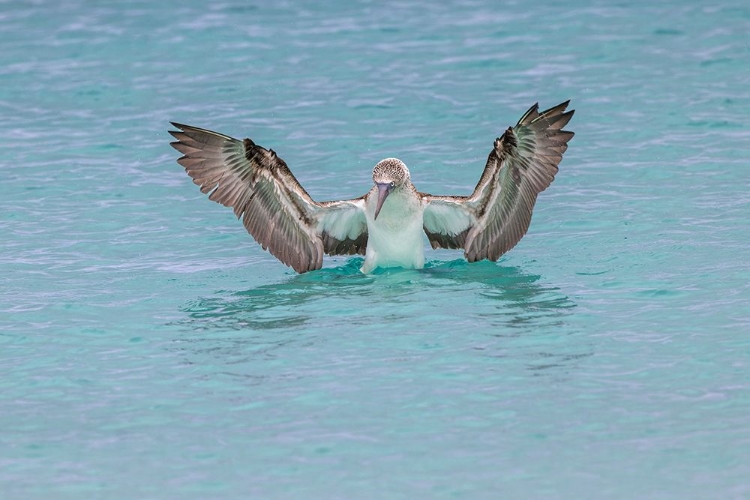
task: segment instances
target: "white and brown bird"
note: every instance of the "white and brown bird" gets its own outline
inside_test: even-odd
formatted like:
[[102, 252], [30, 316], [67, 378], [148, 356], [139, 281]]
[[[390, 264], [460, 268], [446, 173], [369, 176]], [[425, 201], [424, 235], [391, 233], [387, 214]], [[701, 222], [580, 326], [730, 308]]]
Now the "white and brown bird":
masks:
[[496, 140], [478, 184], [470, 196], [435, 196], [417, 191], [412, 183], [409, 170], [402, 161], [391, 157], [380, 161], [373, 169], [374, 186], [362, 197], [350, 200], [315, 202], [298, 182], [284, 161], [271, 149], [265, 149], [249, 139], [239, 140], [215, 132], [172, 122], [181, 131], [169, 131], [178, 140], [170, 144], [184, 155], [177, 160], [209, 199], [232, 208], [247, 230], [263, 248], [299, 273], [321, 269], [324, 255], [366, 255], [361, 271], [367, 273], [378, 267], [422, 268], [424, 264], [423, 231], [433, 248], [463, 249], [466, 259], [471, 262], [487, 259], [494, 261], [515, 246], [528, 230], [537, 195], [551, 184], [573, 132], [562, 130], [575, 111], [566, 111], [568, 101], [540, 113], [536, 103], [523, 115], [515, 127], [510, 127]]

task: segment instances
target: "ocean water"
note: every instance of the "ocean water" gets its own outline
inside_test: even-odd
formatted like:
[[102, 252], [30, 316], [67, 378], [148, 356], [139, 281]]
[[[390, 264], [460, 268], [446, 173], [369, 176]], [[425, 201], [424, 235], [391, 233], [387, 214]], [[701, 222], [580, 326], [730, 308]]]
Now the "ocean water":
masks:
[[[124, 3], [0, 1], [0, 499], [482, 498], [555, 499], [750, 499], [750, 7], [746, 1], [514, 2], [200, 2], [192, 0]], [[546, 108], [568, 98], [577, 112], [568, 128], [576, 132], [553, 185], [540, 195], [528, 235], [497, 263], [467, 264], [457, 251], [429, 251], [427, 268], [360, 274], [361, 258], [328, 258], [320, 271], [298, 276], [256, 245], [230, 211], [205, 199], [177, 163], [167, 132], [170, 119], [248, 138], [277, 151], [317, 200], [359, 196], [369, 189], [371, 167], [383, 157], [398, 156], [409, 166], [417, 189], [438, 194], [470, 194], [495, 138], [535, 102]]]

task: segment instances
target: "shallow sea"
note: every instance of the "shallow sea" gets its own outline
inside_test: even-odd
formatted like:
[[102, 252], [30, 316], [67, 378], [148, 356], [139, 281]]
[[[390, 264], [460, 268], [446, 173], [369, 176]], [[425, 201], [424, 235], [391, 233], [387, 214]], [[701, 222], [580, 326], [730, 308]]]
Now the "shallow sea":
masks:
[[[750, 498], [750, 5], [746, 1], [514, 2], [261, 2], [133, 1], [121, 6], [74, 1], [0, 1], [0, 493], [1, 499], [412, 498], [625, 499]], [[298, 276], [259, 248], [227, 209], [205, 199], [175, 161], [168, 120], [206, 127], [275, 148], [316, 200], [359, 196], [369, 189], [371, 167], [383, 157], [397, 156], [409, 165], [417, 189], [438, 194], [470, 194], [495, 138], [537, 100], [544, 108], [572, 98], [574, 137], [553, 185], [539, 197], [529, 234], [497, 263], [466, 264], [459, 251], [429, 251], [427, 269], [359, 274], [360, 258], [328, 258], [323, 270]]]

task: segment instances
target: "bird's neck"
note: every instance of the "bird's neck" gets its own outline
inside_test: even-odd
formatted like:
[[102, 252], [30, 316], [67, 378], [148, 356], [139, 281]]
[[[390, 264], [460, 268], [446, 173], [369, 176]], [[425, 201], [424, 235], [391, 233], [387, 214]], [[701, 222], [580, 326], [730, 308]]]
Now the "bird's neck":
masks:
[[[394, 188], [385, 201], [375, 223], [380, 223], [388, 225], [397, 224], [412, 216], [414, 212], [419, 210], [421, 206], [420, 201], [414, 188], [411, 184], [408, 184]], [[374, 192], [373, 201], [376, 202], [377, 198], [377, 192]]]

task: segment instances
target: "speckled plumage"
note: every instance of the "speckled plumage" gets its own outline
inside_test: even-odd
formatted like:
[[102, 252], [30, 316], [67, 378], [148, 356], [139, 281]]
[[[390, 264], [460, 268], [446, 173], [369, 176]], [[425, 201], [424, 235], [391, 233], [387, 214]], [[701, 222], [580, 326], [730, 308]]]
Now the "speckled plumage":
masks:
[[396, 158], [386, 158], [377, 163], [373, 170], [372, 176], [374, 183], [386, 183], [393, 182], [397, 185], [401, 185], [411, 182], [410, 172], [405, 164], [400, 160]]

